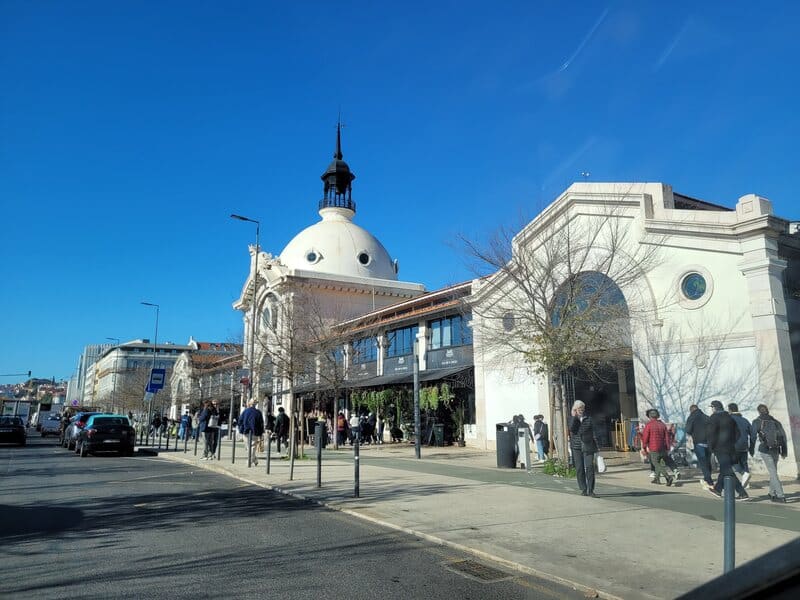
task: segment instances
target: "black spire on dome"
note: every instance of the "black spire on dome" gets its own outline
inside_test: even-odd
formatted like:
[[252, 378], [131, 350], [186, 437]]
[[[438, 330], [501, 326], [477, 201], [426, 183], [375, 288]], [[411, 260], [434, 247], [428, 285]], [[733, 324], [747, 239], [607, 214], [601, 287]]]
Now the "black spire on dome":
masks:
[[324, 196], [319, 204], [319, 208], [337, 207], [351, 209], [354, 213], [356, 208], [352, 198], [352, 181], [356, 178], [343, 158], [341, 147], [341, 121], [337, 121], [337, 129], [336, 148], [332, 161], [321, 178], [324, 183]]

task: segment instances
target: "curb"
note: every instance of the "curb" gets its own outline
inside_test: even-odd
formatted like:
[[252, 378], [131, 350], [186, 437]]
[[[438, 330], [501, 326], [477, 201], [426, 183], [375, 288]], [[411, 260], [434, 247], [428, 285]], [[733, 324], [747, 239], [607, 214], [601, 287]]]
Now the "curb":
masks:
[[401, 526], [373, 517], [358, 512], [351, 509], [332, 504], [326, 501], [308, 497], [302, 494], [263, 482], [256, 481], [232, 472], [225, 468], [211, 463], [197, 464], [191, 459], [173, 455], [165, 455], [164, 458], [197, 467], [230, 477], [249, 484], [276, 492], [306, 502], [310, 502], [334, 511], [340, 512], [380, 526], [414, 536], [435, 544], [451, 548], [501, 565], [507, 568], [566, 586], [583, 593], [589, 598], [597, 597], [606, 600], [624, 600], [624, 598], [607, 592], [584, 585], [574, 581], [499, 557], [487, 552], [479, 550], [454, 542], [449, 541], [414, 529]]

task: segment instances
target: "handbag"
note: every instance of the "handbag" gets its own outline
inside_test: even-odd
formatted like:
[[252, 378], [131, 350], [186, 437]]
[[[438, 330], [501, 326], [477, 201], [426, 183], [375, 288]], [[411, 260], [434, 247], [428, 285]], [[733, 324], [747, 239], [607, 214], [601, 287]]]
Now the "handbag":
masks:
[[607, 466], [605, 460], [603, 456], [599, 454], [597, 454], [596, 458], [597, 464], [597, 468], [599, 473], [605, 473], [607, 469]]
[[218, 427], [219, 423], [219, 419], [218, 415], [210, 415], [208, 423], [208, 427]]

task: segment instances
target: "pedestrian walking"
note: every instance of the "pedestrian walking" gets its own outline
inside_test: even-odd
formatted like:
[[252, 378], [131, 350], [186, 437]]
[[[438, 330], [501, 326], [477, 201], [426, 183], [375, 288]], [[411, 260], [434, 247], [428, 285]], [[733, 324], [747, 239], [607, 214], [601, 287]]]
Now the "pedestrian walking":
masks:
[[738, 435], [736, 423], [729, 413], [725, 411], [721, 401], [715, 400], [710, 403], [713, 412], [710, 416], [708, 430], [708, 439], [709, 447], [719, 463], [719, 473], [716, 484], [708, 491], [716, 496], [721, 498], [724, 487], [724, 477], [729, 476], [733, 477], [736, 494], [736, 500], [749, 500], [748, 495], [735, 475], [732, 466], [736, 459], [735, 443]]
[[188, 439], [190, 433], [192, 420], [188, 410], [181, 416], [179, 430], [179, 439], [183, 441], [184, 440]]
[[659, 418], [660, 414], [658, 410], [654, 409], [649, 409], [646, 414], [649, 419], [642, 433], [642, 450], [646, 453], [649, 458], [651, 466], [654, 470], [655, 476], [651, 483], [656, 484], [660, 484], [662, 475], [664, 476], [667, 486], [671, 486], [673, 482], [673, 476], [667, 472], [666, 461], [666, 456], [669, 450], [669, 435], [667, 427]]
[[256, 454], [256, 449], [260, 440], [264, 433], [264, 422], [262, 414], [260, 410], [258, 410], [256, 401], [252, 398], [248, 403], [248, 407], [241, 415], [238, 422], [238, 427], [239, 431], [244, 437], [245, 443], [252, 443], [252, 446], [248, 446], [248, 455], [252, 457], [252, 463], [257, 466], [258, 462]]
[[351, 416], [349, 421], [350, 437], [350, 445], [353, 445], [357, 439], [361, 439], [359, 437], [361, 429], [361, 421], [359, 417], [356, 412], [353, 412]]
[[594, 490], [595, 482], [594, 459], [598, 449], [594, 425], [592, 418], [585, 414], [586, 406], [582, 401], [576, 400], [572, 408], [572, 420], [570, 426], [570, 444], [579, 487], [583, 496], [596, 497]]
[[539, 462], [544, 461], [549, 453], [549, 429], [547, 424], [543, 420], [544, 416], [540, 414], [538, 415], [534, 415], [533, 436], [536, 444], [537, 456]]
[[691, 435], [698, 466], [702, 473], [702, 478], [701, 485], [706, 489], [713, 488], [714, 484], [711, 474], [711, 465], [707, 437], [707, 429], [709, 421], [709, 417], [695, 404], [689, 406], [690, 414], [687, 419], [684, 431], [686, 434]]
[[[761, 404], [757, 408], [759, 415], [752, 423], [752, 428], [758, 440], [758, 450], [761, 458], [764, 462], [769, 474], [769, 497], [772, 502], [786, 503], [786, 498], [777, 471], [778, 457], [787, 458], [788, 451], [786, 434], [781, 423], [769, 414], [768, 406]], [[755, 446], [755, 438], [751, 438], [750, 455], [754, 456]]]
[[213, 460], [215, 456], [216, 444], [215, 446], [216, 426], [212, 427], [212, 421], [218, 419], [217, 413], [211, 402], [207, 400], [204, 403], [198, 418], [198, 432], [204, 434], [204, 446], [203, 455], [201, 460]]
[[288, 448], [288, 438], [290, 426], [290, 421], [288, 416], [287, 416], [283, 407], [278, 407], [278, 414], [275, 421], [275, 431], [277, 439], [277, 447], [280, 452], [281, 442]]
[[730, 403], [728, 406], [728, 412], [735, 421], [737, 428], [737, 437], [735, 443], [736, 460], [734, 462], [733, 469], [737, 476], [741, 475], [741, 481], [742, 487], [746, 489], [749, 485], [749, 481], [751, 476], [748, 463], [748, 455], [749, 449], [754, 440], [755, 434], [749, 421], [742, 416], [736, 403]]
[[337, 416], [336, 426], [337, 444], [338, 446], [342, 446], [345, 444], [347, 437], [347, 432], [348, 426], [347, 421], [342, 411], [340, 411]]

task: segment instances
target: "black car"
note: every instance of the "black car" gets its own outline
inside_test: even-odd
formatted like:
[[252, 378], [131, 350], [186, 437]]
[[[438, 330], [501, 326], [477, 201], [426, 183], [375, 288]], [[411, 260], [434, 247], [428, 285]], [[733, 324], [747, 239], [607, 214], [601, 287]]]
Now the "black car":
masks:
[[135, 433], [126, 415], [104, 414], [96, 414], [89, 417], [84, 427], [79, 432], [75, 443], [77, 452], [82, 458], [91, 453], [109, 451], [115, 451], [124, 456], [132, 456], [134, 452]]
[[26, 443], [26, 431], [24, 423], [20, 417], [10, 416], [0, 416], [0, 443], [14, 443], [24, 447]]

